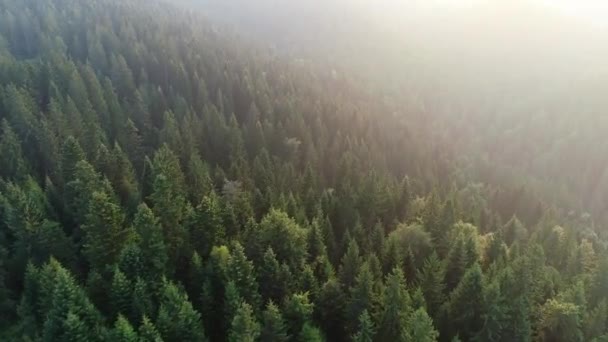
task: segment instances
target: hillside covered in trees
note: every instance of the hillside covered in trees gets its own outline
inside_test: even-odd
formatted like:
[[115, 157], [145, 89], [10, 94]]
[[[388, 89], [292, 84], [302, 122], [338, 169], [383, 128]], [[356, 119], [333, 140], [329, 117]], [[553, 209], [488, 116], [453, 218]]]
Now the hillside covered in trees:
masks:
[[[306, 60], [288, 58], [209, 23], [201, 14], [152, 0], [0, 0], [0, 341], [359, 341], [608, 341], [608, 239], [600, 215], [582, 214], [543, 191], [528, 191], [526, 180], [486, 176], [483, 184], [473, 175], [488, 173], [493, 164], [463, 163], [457, 149], [466, 144], [438, 142], [423, 114], [395, 112], [396, 103], [377, 96], [376, 91], [346, 74]], [[603, 213], [600, 205], [591, 212]]]

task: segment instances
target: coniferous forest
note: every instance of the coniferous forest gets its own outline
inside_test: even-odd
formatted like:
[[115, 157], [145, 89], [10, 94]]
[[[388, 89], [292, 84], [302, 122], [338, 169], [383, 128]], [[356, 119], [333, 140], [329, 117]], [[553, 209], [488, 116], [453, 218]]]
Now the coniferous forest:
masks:
[[394, 103], [340, 72], [327, 72], [323, 66], [274, 53], [228, 30], [218, 29], [197, 12], [150, 0], [0, 0], [0, 341], [142, 341], [281, 341], [608, 341], [608, 240], [602, 206], [581, 214], [539, 187], [532, 191], [516, 181], [478, 182], [456, 152], [430, 140], [425, 127], [436, 127], [415, 115], [397, 116]]

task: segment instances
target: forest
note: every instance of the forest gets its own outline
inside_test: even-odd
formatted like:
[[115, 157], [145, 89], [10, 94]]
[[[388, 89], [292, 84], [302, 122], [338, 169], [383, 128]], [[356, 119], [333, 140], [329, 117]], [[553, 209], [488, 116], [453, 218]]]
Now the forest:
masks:
[[[199, 11], [157, 0], [0, 0], [0, 341], [140, 342], [201, 341], [257, 342], [375, 341], [608, 341], [608, 174], [600, 173], [608, 143], [596, 144], [608, 122], [602, 118], [585, 121], [563, 116], [553, 130], [535, 136], [535, 129], [546, 124], [548, 110], [573, 110], [575, 103], [557, 102], [540, 112], [534, 101], [521, 106], [539, 114], [531, 119], [518, 112], [526, 126], [500, 127], [501, 119], [482, 119], [480, 113], [489, 108], [487, 96], [468, 117], [445, 115], [449, 101], [419, 111], [420, 98], [393, 96], [395, 87], [380, 96], [378, 83], [350, 73], [357, 64], [337, 68], [313, 58], [294, 58], [214, 23]], [[537, 149], [528, 149], [520, 137], [528, 135]], [[507, 103], [508, 95], [490, 100]], [[506, 145], [499, 154], [491, 148]]]

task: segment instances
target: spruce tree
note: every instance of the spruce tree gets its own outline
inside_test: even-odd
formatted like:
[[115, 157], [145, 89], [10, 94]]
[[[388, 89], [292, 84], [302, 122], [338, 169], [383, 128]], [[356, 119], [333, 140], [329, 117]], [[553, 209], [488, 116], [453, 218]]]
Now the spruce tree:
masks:
[[438, 340], [439, 334], [435, 329], [433, 325], [433, 321], [426, 312], [424, 308], [419, 308], [411, 314], [408, 321], [407, 334], [408, 339], [412, 341], [429, 342], [433, 342]]
[[358, 320], [358, 332], [351, 338], [355, 342], [370, 342], [374, 341], [375, 331], [375, 327], [366, 309], [361, 314]]
[[93, 268], [101, 271], [105, 271], [107, 267], [116, 263], [122, 250], [133, 237], [132, 230], [126, 227], [124, 223], [124, 215], [118, 205], [116, 205], [108, 195], [104, 193], [95, 192], [92, 196], [89, 212], [86, 216], [86, 223], [83, 229], [85, 233], [84, 246], [84, 252], [90, 264]]
[[256, 342], [260, 334], [260, 325], [256, 321], [251, 307], [248, 303], [243, 302], [237, 311], [231, 323], [231, 328], [228, 335], [228, 342]]
[[407, 341], [407, 325], [409, 316], [412, 311], [409, 295], [405, 287], [405, 279], [403, 273], [399, 268], [395, 268], [387, 277], [386, 281], [386, 285], [383, 298], [384, 308], [380, 316], [380, 320], [377, 338], [386, 341]]
[[262, 325], [260, 335], [260, 342], [286, 342], [289, 340], [289, 336], [287, 333], [287, 328], [285, 322], [281, 313], [278, 307], [270, 300], [267, 305], [262, 315]]
[[445, 297], [444, 292], [445, 286], [443, 282], [444, 276], [444, 269], [442, 264], [434, 252], [424, 263], [423, 268], [417, 271], [417, 283], [423, 292], [428, 312], [431, 317], [436, 317], [440, 307], [444, 302]]

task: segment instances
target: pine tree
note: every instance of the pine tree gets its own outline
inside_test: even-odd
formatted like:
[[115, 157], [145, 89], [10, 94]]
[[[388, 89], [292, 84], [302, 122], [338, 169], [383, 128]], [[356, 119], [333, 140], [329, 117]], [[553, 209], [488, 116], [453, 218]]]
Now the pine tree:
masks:
[[74, 180], [76, 170], [76, 166], [79, 161], [85, 160], [85, 156], [83, 151], [77, 141], [74, 137], [70, 136], [64, 141], [61, 152], [61, 163], [62, 179], [64, 183]]
[[321, 231], [318, 220], [314, 219], [312, 224], [308, 232], [308, 261], [313, 262], [317, 260], [322, 257], [326, 257], [327, 255], [326, 247], [324, 242], [324, 238]]
[[315, 310], [316, 320], [320, 325], [329, 340], [333, 341], [342, 339], [346, 336], [346, 326], [348, 321], [346, 320], [348, 298], [346, 296], [338, 280], [332, 277], [321, 287], [320, 293], [315, 305]]
[[270, 300], [267, 305], [263, 313], [262, 326], [260, 336], [260, 342], [286, 342], [289, 340], [289, 336], [287, 333], [287, 328], [281, 313], [278, 307]]
[[85, 232], [84, 253], [92, 267], [99, 270], [103, 270], [117, 262], [122, 250], [132, 238], [132, 231], [124, 226], [124, 216], [119, 206], [117, 205], [104, 193], [95, 192], [92, 196], [89, 212], [86, 216], [86, 225], [82, 228]]
[[253, 308], [258, 308], [261, 302], [260, 296], [258, 290], [258, 285], [256, 278], [255, 270], [252, 262], [248, 260], [244, 253], [243, 247], [237, 242], [235, 242], [232, 247], [230, 259], [229, 259], [227, 272], [228, 280], [234, 282], [235, 285], [239, 294], [245, 302], [252, 303]]
[[205, 256], [211, 251], [211, 247], [223, 243], [225, 235], [225, 229], [223, 225], [222, 210], [219, 197], [212, 190], [208, 195], [204, 196], [201, 202], [195, 209], [189, 223], [190, 238], [195, 249], [200, 255]]
[[308, 293], [296, 293], [285, 300], [283, 312], [288, 325], [288, 333], [293, 336], [297, 336], [302, 330], [305, 324], [311, 320], [314, 305], [309, 302]]
[[361, 314], [359, 318], [359, 325], [358, 332], [351, 338], [355, 342], [373, 342], [376, 331], [375, 333], [375, 327], [366, 309]]
[[[47, 292], [46, 297], [47, 305], [44, 305], [46, 318], [44, 321], [42, 333], [42, 341], [51, 341], [67, 339], [72, 333], [79, 336], [86, 331], [86, 339], [90, 341], [97, 341], [100, 334], [101, 322], [101, 316], [99, 313], [89, 301], [84, 292], [76, 284], [69, 272], [57, 264], [53, 265], [51, 263], [49, 271], [54, 272], [53, 279], [40, 279], [40, 285], [52, 290]], [[70, 313], [77, 315], [77, 319], [73, 316], [68, 323], [67, 319]], [[54, 280], [53, 284], [41, 283]], [[80, 321], [85, 327], [78, 327]]]
[[201, 315], [192, 306], [188, 299], [187, 295], [181, 292], [175, 285], [170, 282], [166, 282], [161, 296], [156, 325], [164, 340], [171, 341], [206, 341], [204, 330], [201, 321]]
[[253, 342], [257, 340], [260, 334], [260, 325], [256, 321], [251, 307], [248, 303], [243, 302], [237, 311], [232, 321], [231, 328], [228, 337], [228, 341], [233, 342]]
[[2, 165], [0, 172], [0, 177], [9, 180], [14, 180], [21, 179], [26, 173], [27, 168], [19, 139], [6, 119], [2, 119], [1, 125], [0, 144], [0, 165]]
[[602, 300], [593, 310], [587, 312], [584, 317], [583, 324], [584, 340], [593, 340], [594, 338], [598, 338], [605, 333], [608, 322], [608, 306], [606, 300]]
[[160, 334], [157, 330], [153, 323], [151, 322], [147, 316], [143, 316], [142, 322], [138, 330], [138, 332], [140, 337], [139, 342], [162, 342], [163, 340]]
[[231, 328], [231, 324], [240, 306], [243, 301], [234, 282], [235, 281], [229, 281], [226, 285], [224, 295], [223, 309], [223, 313], [224, 321], [223, 319], [224, 329], [224, 336], [226, 336]]
[[300, 342], [324, 342], [325, 340], [321, 332], [318, 328], [313, 326], [308, 322], [306, 322], [303, 326], [299, 334], [298, 335], [297, 341]]
[[158, 220], [146, 204], [140, 204], [133, 220], [133, 227], [139, 238], [137, 244], [141, 252], [143, 267], [143, 272], [148, 281], [158, 281], [166, 273], [168, 257], [162, 230]]
[[186, 231], [182, 225], [186, 208], [186, 200], [184, 186], [184, 177], [181, 169], [179, 160], [175, 154], [164, 144], [155, 154], [151, 165], [152, 171], [151, 178], [152, 192], [149, 197], [153, 205], [152, 209], [156, 217], [158, 217], [163, 230], [170, 260], [175, 262], [181, 253]]
[[435, 253], [433, 253], [426, 260], [421, 270], [418, 270], [417, 277], [417, 283], [422, 290], [427, 306], [427, 310], [431, 317], [436, 317], [440, 307], [444, 302], [445, 297], [444, 292], [445, 286], [443, 282], [444, 276], [444, 271], [443, 266]]
[[465, 274], [462, 280], [450, 295], [449, 302], [449, 316], [452, 326], [453, 335], [457, 334], [466, 340], [481, 330], [482, 317], [484, 304], [484, 282], [482, 273], [479, 265], [475, 263]]
[[36, 264], [42, 264], [52, 255], [62, 262], [72, 262], [74, 255], [73, 246], [58, 223], [46, 219], [49, 204], [43, 191], [32, 178], [28, 177], [19, 186], [13, 183], [6, 184], [3, 195], [0, 199], [3, 209], [3, 220], [12, 241], [5, 243], [12, 249], [11, 257], [6, 259], [14, 272], [24, 272], [27, 262], [31, 261]]
[[540, 341], [583, 341], [583, 335], [581, 329], [580, 315], [579, 308], [574, 304], [561, 302], [554, 299], [550, 299], [543, 305], [537, 333]]
[[409, 340], [413, 341], [428, 342], [432, 342], [437, 341], [439, 334], [435, 329], [433, 325], [433, 320], [429, 317], [424, 308], [420, 308], [414, 311], [409, 319], [409, 323], [407, 329], [407, 336]]
[[485, 287], [484, 300], [484, 306], [482, 315], [483, 325], [481, 330], [475, 337], [475, 341], [500, 341], [503, 334], [503, 327], [506, 326], [506, 318], [507, 320], [505, 299], [500, 292], [500, 288], [499, 283], [495, 282]]
[[[64, 202], [72, 223], [81, 225], [86, 223], [86, 217], [89, 212], [94, 192], [102, 192], [113, 198], [113, 191], [109, 182], [96, 172], [93, 166], [86, 161], [83, 160], [76, 163], [74, 170], [73, 179], [68, 182], [65, 186], [64, 196], [65, 198]], [[80, 237], [77, 233], [79, 239]]]
[[114, 276], [111, 284], [110, 295], [112, 307], [112, 312], [116, 315], [122, 314], [123, 315], [129, 314], [131, 311], [132, 287], [131, 283], [123, 273], [117, 268], [114, 272]]
[[359, 273], [356, 278], [354, 286], [350, 290], [350, 299], [345, 312], [348, 322], [352, 322], [349, 330], [354, 333], [357, 328], [354, 323], [358, 320], [364, 311], [372, 314], [373, 315], [377, 313], [380, 305], [380, 294], [376, 292], [373, 276], [369, 268], [368, 263], [364, 263], [360, 269]]
[[380, 321], [377, 338], [384, 341], [407, 341], [407, 320], [412, 311], [409, 295], [405, 287], [405, 279], [401, 269], [395, 268], [390, 275], [387, 276], [383, 302], [384, 300], [384, 309], [380, 316]]
[[309, 297], [312, 302], [315, 302], [317, 298], [319, 293], [320, 287], [312, 269], [309, 264], [305, 264], [300, 272], [298, 283], [299, 283], [298, 288], [303, 291], [309, 294]]
[[286, 267], [284, 272], [277, 260], [273, 250], [270, 246], [264, 254], [259, 270], [259, 276], [260, 292], [263, 299], [270, 299], [274, 301], [282, 301], [286, 294], [288, 294], [290, 290], [289, 282], [292, 277], [290, 270]]
[[354, 285], [356, 276], [362, 263], [361, 258], [359, 254], [359, 247], [354, 239], [349, 242], [348, 248], [345, 254], [342, 259], [342, 265], [340, 269], [339, 276], [341, 284], [347, 289]]
[[284, 213], [276, 210], [271, 210], [261, 221], [259, 229], [259, 240], [262, 245], [271, 247], [276, 254], [278, 262], [286, 262], [293, 270], [304, 262], [307, 250], [306, 235], [306, 231]]
[[131, 322], [140, 322], [144, 316], [149, 317], [153, 312], [153, 305], [151, 293], [148, 283], [141, 278], [137, 277], [134, 282], [132, 294], [131, 305], [131, 311], [129, 317]]
[[112, 330], [110, 334], [111, 335], [110, 340], [118, 342], [139, 342], [139, 338], [137, 332], [133, 328], [127, 319], [123, 315], [119, 315]]
[[86, 325], [79, 317], [79, 316], [71, 312], [69, 312], [63, 324], [65, 331], [63, 337], [65, 341], [76, 342], [86, 342], [90, 341], [90, 331], [88, 331], [88, 327]]

